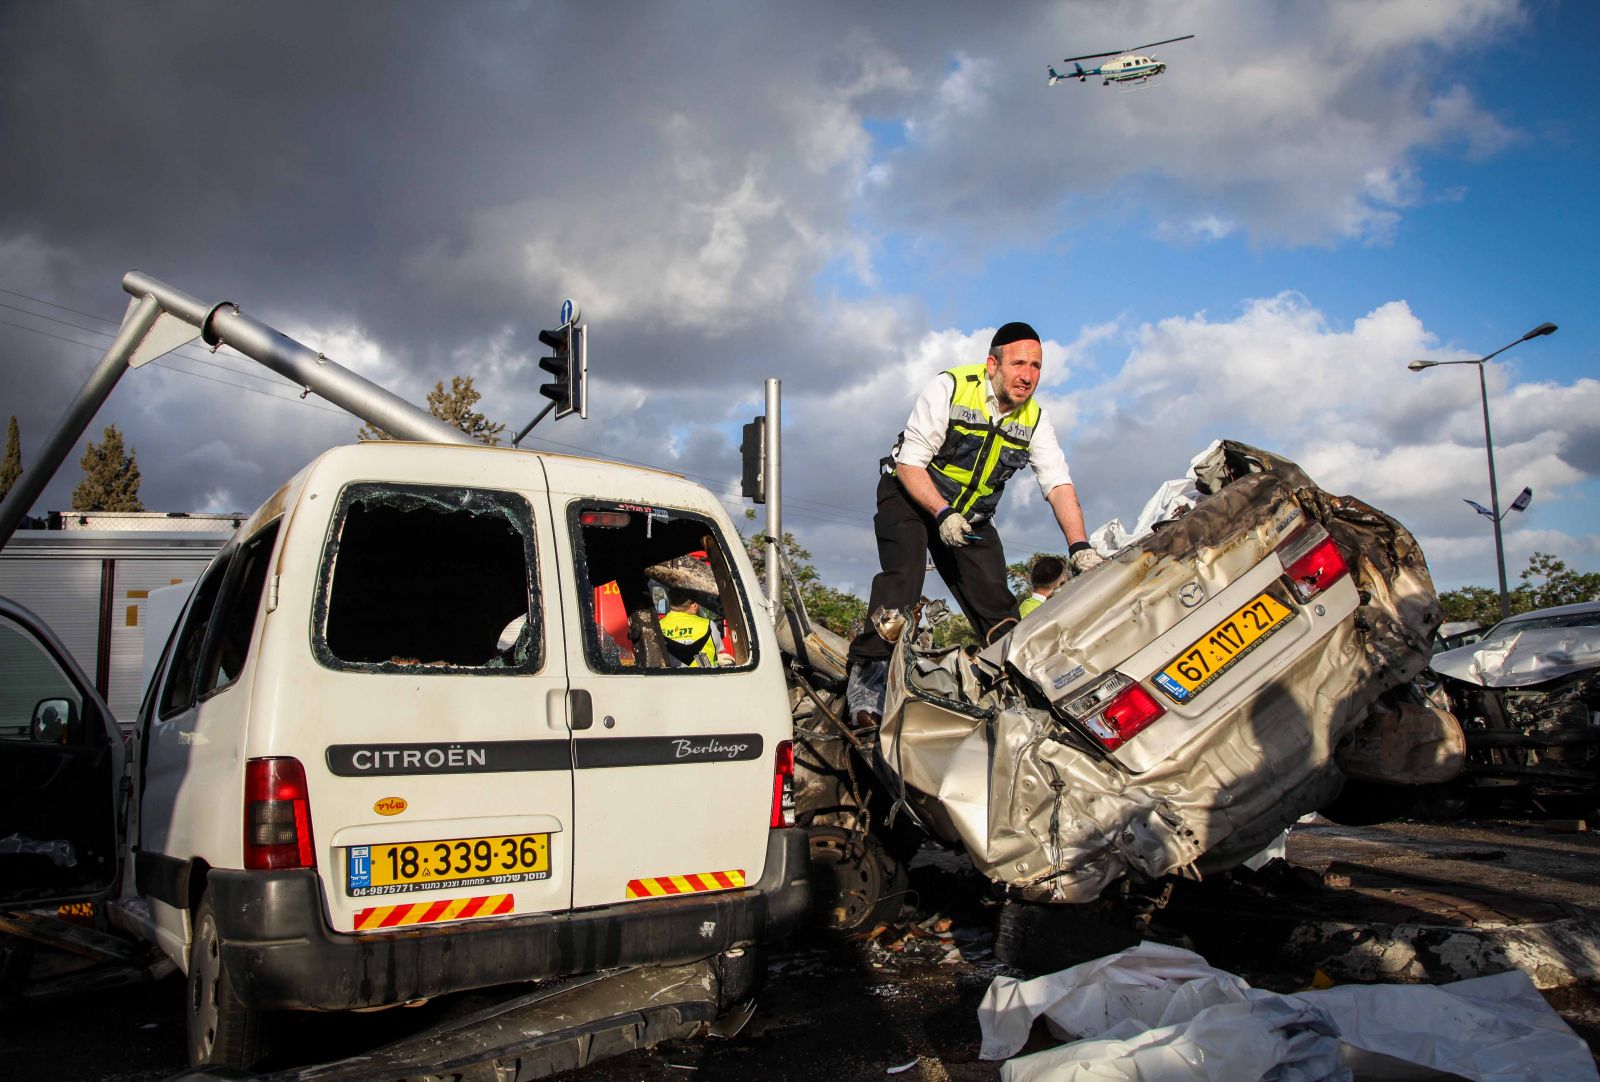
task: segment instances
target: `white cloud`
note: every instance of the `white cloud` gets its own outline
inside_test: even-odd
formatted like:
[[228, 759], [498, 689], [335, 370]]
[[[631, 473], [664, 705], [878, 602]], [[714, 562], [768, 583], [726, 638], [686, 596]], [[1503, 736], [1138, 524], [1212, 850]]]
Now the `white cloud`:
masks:
[[1208, 213], [1191, 218], [1181, 223], [1162, 222], [1158, 229], [1158, 235], [1163, 239], [1181, 242], [1213, 242], [1227, 237], [1237, 229], [1237, 222]]

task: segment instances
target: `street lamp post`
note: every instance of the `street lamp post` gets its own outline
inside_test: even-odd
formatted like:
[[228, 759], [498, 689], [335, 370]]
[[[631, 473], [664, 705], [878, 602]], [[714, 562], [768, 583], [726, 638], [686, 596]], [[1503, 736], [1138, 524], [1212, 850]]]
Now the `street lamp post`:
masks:
[[1502, 620], [1510, 615], [1509, 597], [1506, 578], [1500, 510], [1498, 502], [1497, 484], [1484, 368], [1487, 362], [1508, 349], [1524, 341], [1553, 333], [1558, 329], [1554, 323], [1544, 322], [1516, 340], [1479, 359], [1443, 362], [1426, 360], [1414, 360], [1407, 365], [1410, 370], [1418, 372], [1431, 367], [1459, 364], [1469, 364], [1477, 366], [1480, 385], [1490, 489], [1497, 569], [1499, 606]]

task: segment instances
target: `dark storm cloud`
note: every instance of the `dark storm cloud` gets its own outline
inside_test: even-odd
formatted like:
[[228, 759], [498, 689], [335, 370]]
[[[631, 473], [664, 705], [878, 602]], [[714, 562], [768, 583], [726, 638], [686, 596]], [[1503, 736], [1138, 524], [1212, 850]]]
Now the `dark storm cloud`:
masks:
[[[849, 195], [869, 150], [855, 111], [906, 93], [882, 73], [899, 65], [851, 20], [780, 8], [753, 17], [740, 5], [659, 6], [543, 5], [106, 3], [9, 5], [0, 10], [0, 99], [8, 152], [0, 161], [0, 252], [27, 251], [0, 266], [0, 286], [113, 322], [99, 322], [3, 294], [1, 300], [110, 331], [127, 301], [116, 287], [123, 271], [138, 266], [208, 301], [230, 298], [281, 329], [350, 330], [382, 351], [382, 375], [416, 401], [437, 378], [473, 371], [494, 415], [517, 428], [539, 408], [536, 329], [552, 323], [562, 295], [576, 295], [593, 327], [598, 388], [618, 389], [618, 401], [595, 400], [597, 417], [616, 416], [607, 435], [562, 426], [568, 437], [612, 454], [662, 455], [661, 434], [690, 423], [721, 424], [731, 397], [758, 396], [763, 375], [789, 375], [791, 393], [805, 393], [799, 376], [845, 366], [835, 331], [817, 319], [810, 282], [848, 238]], [[186, 508], [216, 490], [249, 504], [352, 423], [193, 379], [171, 391], [144, 372], [126, 380], [97, 424], [121, 423], [145, 465], [147, 503]], [[94, 361], [94, 351], [0, 326], [8, 391], [8, 410], [22, 415], [26, 445], [38, 440]], [[167, 485], [168, 469], [202, 447], [225, 448], [209, 477]], [[13, 321], [103, 347], [106, 338], [19, 316]], [[675, 392], [627, 403], [628, 386]], [[61, 506], [69, 478], [51, 488]]]
[[[70, 312], [0, 293], [38, 315], [0, 312], [0, 319], [103, 347], [105, 339], [39, 316], [112, 330], [126, 303], [119, 276], [136, 266], [208, 301], [227, 299], [416, 400], [455, 373], [475, 374], [488, 413], [515, 430], [539, 409], [536, 332], [571, 294], [591, 322], [595, 384], [589, 423], [542, 424], [535, 436], [716, 479], [736, 477], [737, 424], [758, 410], [763, 377], [784, 378], [790, 521], [835, 537], [869, 518], [872, 462], [887, 449], [921, 380], [957, 356], [905, 363], [930, 329], [919, 303], [857, 282], [866, 300], [832, 300], [816, 284], [824, 270], [847, 277], [897, 227], [930, 258], [963, 258], [996, 238], [1041, 240], [1142, 190], [1173, 202], [1161, 215], [1213, 208], [1270, 238], [1364, 235], [1368, 173], [1391, 178], [1386, 198], [1405, 197], [1394, 168], [1417, 141], [1474, 129], [1469, 101], [1444, 120], [1406, 125], [1395, 116], [1420, 107], [1412, 85], [1359, 89], [1368, 69], [1293, 55], [1278, 70], [1261, 63], [1222, 88], [1237, 115], [1178, 98], [1136, 122], [1127, 108], [1072, 110], [1042, 90], [1043, 41], [1144, 41], [1143, 25], [1179, 25], [1194, 15], [1185, 4], [1156, 4], [1134, 15], [1118, 4], [670, 4], [160, 3], [8, 3], [0, 7], [0, 287], [70, 307]], [[321, 449], [352, 437], [358, 423], [299, 401], [296, 390], [205, 367], [192, 347], [170, 363], [190, 376], [148, 370], [128, 376], [93, 428], [115, 420], [139, 451], [149, 506], [188, 510], [219, 501], [247, 510]], [[0, 325], [1, 412], [22, 415], [25, 448], [39, 439], [95, 360], [95, 350]], [[1270, 23], [1243, 14], [1207, 15], [1200, 40], [1271, 59]], [[1409, 40], [1360, 46], [1331, 33], [1321, 49], [1390, 57]], [[1138, 467], [1160, 480], [1185, 460], [1150, 445]], [[1091, 442], [1074, 458], [1116, 476], [1113, 445]], [[904, 146], [874, 145], [866, 121], [905, 122]], [[1129, 510], [1085, 485], [1091, 518]], [[77, 471], [69, 466], [40, 507], [63, 507]], [[1362, 137], [1292, 120], [1346, 116]], [[1262, 156], [1260, 112], [1287, 110]], [[1187, 59], [1202, 69], [1228, 58], [1196, 49]], [[1262, 173], [1279, 186], [1277, 202], [1259, 200]], [[1491, 25], [1499, 0], [1476, 0]]]

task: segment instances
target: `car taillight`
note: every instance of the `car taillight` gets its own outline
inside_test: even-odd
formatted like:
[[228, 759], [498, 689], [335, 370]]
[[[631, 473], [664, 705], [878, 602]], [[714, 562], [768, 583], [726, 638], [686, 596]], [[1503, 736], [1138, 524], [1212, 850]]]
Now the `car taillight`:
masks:
[[783, 741], [778, 744], [776, 753], [770, 823], [771, 829], [793, 827], [795, 823], [795, 807], [793, 778], [794, 770], [794, 753], [792, 741]]
[[1290, 537], [1277, 551], [1297, 599], [1302, 603], [1312, 599], [1349, 573], [1349, 568], [1335, 542], [1321, 525], [1313, 523]]
[[1107, 750], [1116, 750], [1164, 714], [1165, 710], [1143, 687], [1121, 673], [1113, 672], [1102, 678], [1065, 706], [1067, 713], [1086, 727]]
[[316, 867], [307, 786], [303, 767], [296, 758], [280, 757], [249, 759], [246, 764], [245, 785], [244, 867], [253, 870]]

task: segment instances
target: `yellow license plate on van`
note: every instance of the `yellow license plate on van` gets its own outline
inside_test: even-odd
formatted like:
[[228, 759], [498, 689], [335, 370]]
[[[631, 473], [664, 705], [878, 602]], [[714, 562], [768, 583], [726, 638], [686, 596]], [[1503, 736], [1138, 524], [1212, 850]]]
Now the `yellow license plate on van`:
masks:
[[1262, 593], [1233, 613], [1192, 644], [1155, 676], [1153, 682], [1176, 702], [1185, 702], [1207, 687], [1263, 641], [1291, 620], [1295, 613], [1269, 594]]
[[550, 874], [549, 833], [351, 846], [347, 851], [347, 893], [353, 896], [380, 895], [407, 891], [497, 885], [547, 879]]

